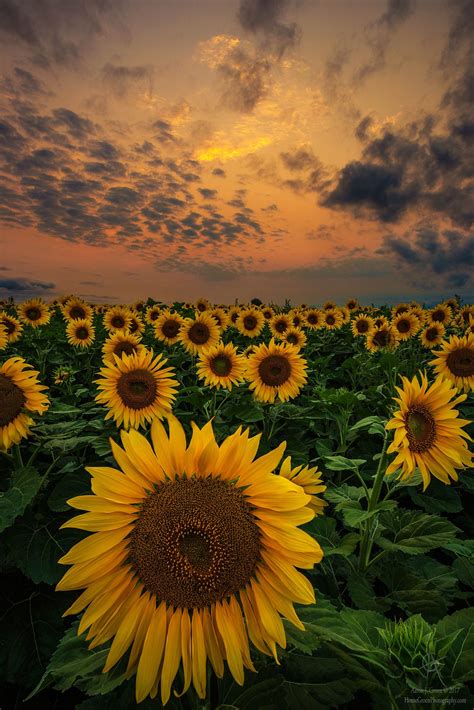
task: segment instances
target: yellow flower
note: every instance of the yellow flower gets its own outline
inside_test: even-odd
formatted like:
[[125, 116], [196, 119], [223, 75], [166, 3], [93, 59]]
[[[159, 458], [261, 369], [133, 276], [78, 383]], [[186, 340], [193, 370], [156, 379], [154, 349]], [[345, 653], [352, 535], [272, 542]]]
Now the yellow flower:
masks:
[[298, 351], [302, 349], [306, 344], [307, 338], [303, 330], [299, 327], [290, 327], [285, 333], [282, 337], [282, 341], [294, 346]]
[[251, 338], [256, 337], [262, 332], [265, 324], [265, 319], [262, 311], [254, 307], [242, 309], [235, 323], [235, 325], [240, 332], [244, 335]]
[[51, 316], [48, 306], [39, 298], [33, 298], [21, 303], [18, 307], [18, 313], [20, 320], [24, 323], [36, 328], [49, 323]]
[[407, 313], [402, 313], [392, 319], [392, 325], [397, 332], [398, 338], [400, 340], [407, 340], [415, 335], [420, 328], [420, 320], [411, 312], [405, 312]]
[[300, 355], [295, 347], [286, 343], [277, 345], [273, 338], [268, 345], [262, 344], [256, 347], [253, 354], [248, 357], [248, 361], [246, 377], [250, 384], [250, 389], [254, 391], [255, 398], [260, 401], [273, 403], [277, 397], [282, 401], [286, 401], [297, 396], [307, 380], [306, 369], [306, 360]]
[[104, 362], [115, 364], [114, 354], [121, 359], [123, 353], [130, 355], [144, 351], [145, 347], [141, 344], [138, 337], [124, 331], [118, 331], [105, 340], [102, 348], [103, 358]]
[[94, 340], [95, 336], [95, 330], [90, 321], [83, 319], [77, 319], [75, 320], [70, 320], [66, 327], [66, 335], [69, 343], [76, 347], [86, 348], [90, 346]]
[[136, 431], [122, 432], [122, 448], [110, 441], [118, 468], [90, 467], [92, 494], [69, 499], [70, 506], [86, 511], [63, 525], [92, 532], [59, 560], [71, 566], [57, 586], [58, 591], [85, 589], [65, 614], [83, 613], [77, 633], [86, 633], [91, 649], [113, 639], [103, 671], [111, 669], [128, 653], [127, 675], [136, 674], [136, 702], [160, 694], [162, 705], [168, 703], [178, 669], [182, 666], [182, 686], [174, 692], [184, 694], [192, 683], [200, 699], [206, 696], [207, 658], [219, 679], [223, 676], [225, 661], [236, 683], [244, 685], [244, 667], [254, 672], [249, 643], [278, 662], [277, 645], [284, 648], [287, 642], [281, 616], [304, 631], [292, 604], [311, 604], [316, 601], [311, 583], [295, 567], [310, 569], [322, 559], [322, 550], [315, 540], [297, 527], [315, 516], [309, 505], [311, 500], [302, 487], [275, 473], [286, 444], [256, 459], [259, 438], [239, 429], [218, 446], [210, 422], [200, 429], [194, 423], [191, 441], [187, 444], [184, 430], [176, 418], [169, 415], [169, 435], [157, 418], [151, 425], [151, 443]]
[[226, 345], [219, 343], [207, 349], [199, 354], [199, 361], [197, 367], [198, 376], [205, 381], [206, 385], [219, 388], [222, 387], [231, 390], [233, 386], [244, 380], [246, 365], [246, 359], [244, 355], [239, 355], [235, 346], [231, 343]]
[[442, 342], [445, 334], [445, 326], [441, 323], [433, 322], [423, 329], [420, 334], [420, 339], [424, 347], [432, 349]]
[[367, 336], [366, 341], [366, 347], [370, 352], [374, 352], [385, 349], [388, 350], [393, 350], [397, 347], [399, 342], [398, 333], [394, 327], [389, 325], [378, 328], [374, 328]]
[[353, 319], [351, 326], [352, 333], [355, 337], [360, 336], [365, 336], [372, 331], [374, 327], [374, 321], [370, 316], [360, 315]]
[[23, 327], [20, 321], [16, 318], [4, 312], [0, 312], [0, 323], [4, 326], [6, 334], [7, 340], [9, 343], [13, 343], [19, 340]]
[[71, 297], [62, 305], [61, 309], [64, 317], [68, 320], [83, 320], [92, 321], [92, 308], [80, 298]]
[[35, 423], [27, 412], [36, 412], [42, 415], [48, 408], [50, 403], [43, 391], [48, 388], [39, 383], [38, 378], [39, 372], [31, 369], [31, 365], [27, 364], [22, 357], [10, 357], [0, 368], [0, 448], [5, 451], [13, 444], [17, 444], [22, 438], [26, 438], [29, 433], [29, 427]]
[[459, 390], [467, 392], [474, 389], [474, 335], [469, 333], [461, 338], [454, 335], [450, 338], [448, 342], [443, 341], [441, 350], [435, 351], [436, 358], [429, 363], [434, 367], [436, 373], [452, 382]]
[[109, 332], [114, 333], [121, 330], [127, 330], [132, 320], [132, 313], [127, 307], [118, 305], [109, 308], [104, 315], [103, 322], [104, 326]]
[[219, 328], [215, 319], [205, 312], [193, 319], [189, 318], [183, 319], [178, 338], [189, 353], [196, 354], [209, 347], [216, 344], [219, 339]]
[[312, 497], [308, 505], [314, 512], [316, 516], [323, 513], [324, 507], [328, 505], [326, 501], [316, 495], [325, 491], [327, 487], [322, 483], [321, 474], [315, 466], [311, 468], [302, 465], [292, 468], [291, 463], [291, 456], [286, 457], [281, 465], [280, 474], [303, 488], [304, 492]]
[[394, 439], [386, 453], [397, 453], [396, 457], [386, 470], [387, 476], [401, 469], [399, 479], [406, 480], [414, 474], [416, 467], [420, 470], [423, 480], [423, 491], [429, 485], [431, 474], [449, 486], [450, 479], [458, 480], [456, 469], [471, 465], [472, 455], [468, 451], [465, 439], [470, 440], [468, 434], [461, 428], [470, 421], [458, 418], [458, 411], [454, 408], [467, 397], [463, 394], [452, 400], [457, 391], [445, 380], [438, 378], [429, 388], [426, 375], [422, 374], [420, 383], [415, 375], [411, 382], [406, 378], [402, 377], [403, 387], [396, 387], [400, 397], [395, 399], [400, 408], [388, 423], [386, 429], [395, 429]]

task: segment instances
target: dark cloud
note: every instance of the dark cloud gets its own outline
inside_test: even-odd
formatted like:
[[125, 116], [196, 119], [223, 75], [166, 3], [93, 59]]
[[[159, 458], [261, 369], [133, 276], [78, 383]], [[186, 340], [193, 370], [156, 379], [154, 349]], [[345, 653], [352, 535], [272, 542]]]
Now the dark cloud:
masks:
[[153, 90], [153, 67], [149, 65], [130, 66], [107, 63], [102, 67], [102, 77], [105, 84], [117, 98], [123, 98], [132, 90], [136, 90], [137, 86], [144, 88], [150, 95]]
[[226, 177], [226, 175], [225, 171], [221, 168], [215, 168], [212, 170], [212, 174], [219, 177]]
[[294, 47], [300, 35], [300, 30], [295, 22], [285, 23], [280, 20], [290, 6], [289, 0], [241, 0], [237, 14], [238, 19], [243, 29], [260, 37], [266, 48], [270, 48], [280, 59], [286, 51]]
[[218, 193], [217, 190], [213, 189], [205, 188], [198, 188], [198, 191], [204, 199], [214, 199], [216, 198]]
[[419, 279], [423, 274], [441, 279], [446, 286], [464, 286], [473, 281], [472, 277], [474, 264], [474, 234], [466, 234], [458, 230], [447, 230], [441, 231], [437, 228], [423, 226], [414, 230], [412, 234], [402, 238], [389, 235], [385, 237], [380, 253], [390, 255], [395, 257], [400, 266]]
[[249, 53], [240, 46], [235, 46], [216, 68], [223, 81], [224, 87], [222, 98], [224, 105], [233, 110], [241, 112], [251, 112], [262, 98], [267, 94], [271, 81], [270, 77], [271, 63], [267, 58]]
[[260, 209], [264, 212], [272, 213], [271, 212], [279, 211], [277, 210], [279, 209], [277, 205], [278, 204], [273, 203], [263, 208]]
[[92, 121], [85, 117], [80, 116], [73, 111], [65, 108], [58, 108], [53, 111], [53, 115], [56, 120], [56, 124], [67, 129], [71, 135], [77, 138], [83, 138], [95, 132], [95, 127]]
[[299, 173], [298, 177], [284, 180], [281, 181], [281, 186], [288, 188], [297, 193], [301, 193], [318, 192], [324, 189], [328, 184], [328, 175], [327, 170], [317, 156], [316, 157], [310, 148], [300, 148], [292, 152], [284, 152], [279, 155], [285, 167], [291, 172]]
[[299, 171], [313, 166], [317, 160], [311, 150], [303, 149], [299, 149], [293, 153], [284, 152], [280, 154], [281, 159], [286, 168], [292, 171]]
[[22, 41], [30, 45], [35, 46], [39, 45], [39, 39], [31, 21], [28, 15], [28, 5], [24, 3], [13, 2], [12, 0], [0, 0], [0, 33]]
[[354, 133], [357, 138], [362, 142], [366, 141], [368, 138], [367, 130], [373, 125], [373, 120], [371, 116], [367, 115], [357, 125]]
[[391, 42], [392, 35], [404, 21], [406, 21], [413, 13], [415, 8], [415, 4], [414, 0], [388, 0], [387, 8], [379, 18], [366, 29], [366, 44], [370, 50], [370, 57], [368, 61], [357, 69], [353, 75], [353, 82], [359, 85], [363, 83], [372, 75], [386, 67], [386, 54]]
[[6, 93], [20, 97], [27, 96], [51, 95], [51, 92], [47, 90], [43, 82], [30, 72], [19, 67], [14, 67], [12, 76], [4, 79], [2, 83], [2, 87]]
[[23, 292], [34, 293], [44, 293], [49, 292], [55, 289], [55, 284], [51, 282], [47, 282], [36, 280], [31, 280], [24, 278], [9, 278], [7, 279], [0, 279], [0, 290], [6, 291], [8, 293], [19, 293]]

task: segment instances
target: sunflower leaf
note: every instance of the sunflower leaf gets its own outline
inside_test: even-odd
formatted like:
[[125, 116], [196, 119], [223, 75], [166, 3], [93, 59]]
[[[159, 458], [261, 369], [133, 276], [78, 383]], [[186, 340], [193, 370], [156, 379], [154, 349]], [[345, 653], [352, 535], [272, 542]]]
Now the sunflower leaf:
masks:
[[35, 497], [41, 486], [43, 479], [34, 468], [27, 466], [13, 472], [10, 482], [9, 488], [4, 492], [0, 493], [0, 532], [11, 526], [17, 517], [23, 514], [26, 508]]
[[408, 510], [399, 509], [396, 513], [382, 514], [380, 521], [385, 528], [384, 535], [376, 539], [377, 544], [384, 549], [401, 551], [407, 554], [421, 554], [436, 548], [443, 547], [453, 541], [459, 529], [449, 521], [436, 515], [429, 515]]

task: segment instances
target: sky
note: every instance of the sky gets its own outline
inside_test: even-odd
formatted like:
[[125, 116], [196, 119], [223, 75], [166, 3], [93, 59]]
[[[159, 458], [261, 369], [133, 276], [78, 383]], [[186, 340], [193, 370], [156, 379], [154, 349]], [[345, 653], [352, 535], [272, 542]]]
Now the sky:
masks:
[[437, 301], [457, 293], [467, 302], [474, 302], [473, 163], [474, 109], [474, 2], [465, 0], [0, 0], [0, 298], [40, 296], [48, 300], [70, 292], [97, 303], [127, 302], [149, 297], [166, 302], [195, 300], [202, 295], [219, 304], [258, 298], [264, 301], [319, 304], [330, 298], [341, 303], [354, 296], [364, 303], [392, 303], [400, 300]]

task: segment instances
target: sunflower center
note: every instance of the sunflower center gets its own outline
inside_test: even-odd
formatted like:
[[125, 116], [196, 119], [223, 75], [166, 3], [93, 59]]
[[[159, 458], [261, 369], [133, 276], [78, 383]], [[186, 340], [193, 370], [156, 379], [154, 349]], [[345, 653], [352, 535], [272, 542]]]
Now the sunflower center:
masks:
[[287, 342], [291, 344], [297, 345], [298, 343], [298, 337], [296, 334], [292, 333], [290, 333], [286, 338]]
[[217, 478], [199, 479], [168, 480], [144, 501], [134, 529], [130, 536], [129, 548], [131, 565], [147, 590], [174, 607], [198, 608], [205, 607], [236, 593], [247, 585], [260, 559], [260, 532], [250, 506], [240, 489]]
[[390, 341], [389, 332], [386, 330], [378, 330], [374, 335], [373, 340], [374, 344], [379, 347], [387, 347]]
[[245, 316], [243, 320], [244, 326], [246, 330], [254, 330], [257, 326], [257, 320], [254, 316], [250, 315], [246, 316]]
[[368, 331], [369, 327], [369, 323], [365, 320], [361, 320], [356, 323], [356, 328], [359, 333], [364, 333]]
[[405, 333], [409, 332], [410, 328], [410, 322], [406, 319], [402, 319], [404, 320], [400, 320], [397, 324], [397, 328], [400, 333]]
[[41, 316], [41, 312], [39, 308], [35, 307], [31, 307], [26, 310], [26, 315], [29, 320], [34, 321], [38, 320]]
[[287, 325], [286, 321], [282, 320], [275, 322], [275, 330], [280, 333], [282, 333], [287, 329]]
[[436, 340], [439, 334], [438, 331], [439, 330], [435, 327], [431, 327], [433, 328], [428, 328], [425, 335], [426, 339], [431, 342]]
[[116, 315], [112, 317], [111, 321], [111, 325], [115, 328], [119, 329], [123, 329], [125, 326], [125, 320], [122, 316], [118, 315]]
[[7, 376], [0, 374], [0, 427], [4, 427], [13, 421], [20, 413], [22, 408], [26, 401], [23, 391]]
[[474, 375], [474, 350], [467, 348], [460, 348], [453, 351], [447, 356], [447, 366], [454, 375], [460, 377], [469, 377]]
[[195, 323], [189, 328], [188, 334], [189, 340], [195, 344], [200, 345], [205, 344], [209, 340], [210, 334], [209, 328], [206, 324], [202, 323]]
[[150, 316], [150, 320], [155, 321], [159, 316], [159, 311], [151, 311]]
[[210, 362], [210, 367], [213, 373], [219, 376], [228, 376], [232, 369], [232, 363], [230, 358], [226, 355], [220, 354], [213, 358]]
[[326, 318], [326, 323], [329, 325], [334, 325], [335, 323], [335, 317], [331, 315], [328, 315]]
[[294, 327], [299, 327], [301, 324], [301, 319], [297, 316], [296, 315], [293, 319], [293, 324], [296, 326]]
[[197, 306], [197, 310], [202, 313], [203, 312], [206, 310], [206, 305], [202, 303], [198, 303]]
[[231, 315], [231, 322], [235, 324], [239, 314], [237, 313], [239, 312], [233, 312]]
[[139, 324], [137, 320], [135, 319], [133, 319], [130, 324], [129, 328], [129, 332], [133, 334], [134, 333], [139, 329]]
[[132, 409], [141, 409], [151, 405], [155, 400], [157, 393], [157, 385], [155, 379], [151, 373], [146, 370], [138, 369], [122, 374], [117, 383], [117, 391], [122, 400], [125, 405]]
[[136, 346], [132, 343], [128, 341], [121, 341], [115, 345], [113, 351], [116, 356], [121, 357], [123, 353], [130, 355], [136, 352]]
[[432, 313], [432, 320], [439, 322], [443, 322], [446, 318], [446, 314], [444, 310], [438, 309]]
[[318, 322], [318, 317], [314, 314], [310, 314], [307, 316], [307, 320], [309, 324], [316, 325]]
[[176, 320], [172, 319], [168, 319], [163, 323], [162, 330], [163, 334], [168, 338], [172, 338], [176, 337], [180, 329], [180, 324]]
[[74, 306], [70, 311], [70, 317], [73, 319], [83, 319], [87, 316], [84, 310], [81, 306]]
[[15, 331], [15, 326], [14, 322], [11, 321], [6, 318], [5, 318], [1, 320], [6, 330], [7, 335], [12, 335]]
[[287, 358], [281, 355], [271, 355], [262, 360], [259, 366], [259, 374], [262, 381], [265, 385], [272, 387], [280, 386], [286, 382], [291, 375], [291, 367]]
[[436, 433], [436, 427], [434, 418], [428, 409], [424, 407], [411, 406], [405, 418], [405, 421], [410, 450], [416, 453], [421, 453], [430, 449], [435, 439]]
[[77, 328], [75, 334], [77, 339], [81, 340], [85, 340], [89, 337], [89, 333], [88, 329], [84, 326], [80, 326], [82, 327]]

